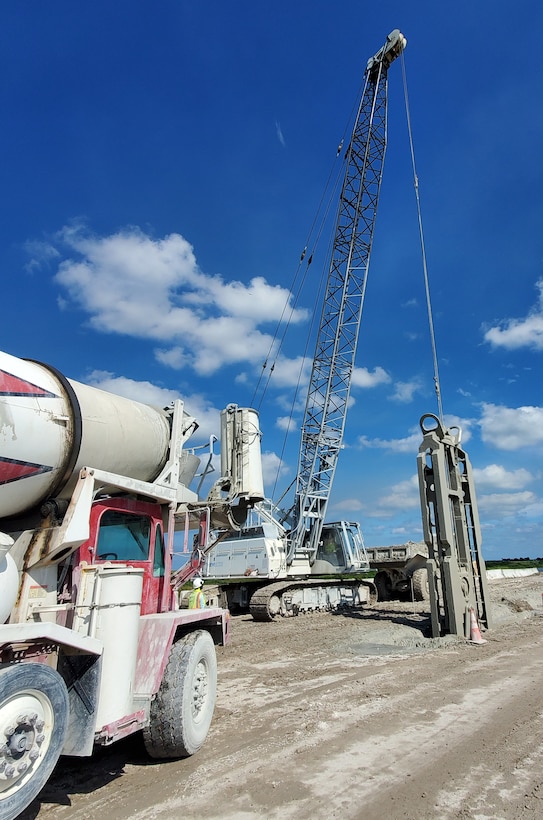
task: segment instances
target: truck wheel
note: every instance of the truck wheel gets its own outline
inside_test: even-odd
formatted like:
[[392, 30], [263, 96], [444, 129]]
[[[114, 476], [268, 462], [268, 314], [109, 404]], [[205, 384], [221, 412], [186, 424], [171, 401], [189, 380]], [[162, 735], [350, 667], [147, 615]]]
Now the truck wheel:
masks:
[[388, 572], [382, 570], [377, 572], [373, 580], [377, 593], [377, 598], [379, 602], [389, 601], [391, 598], [392, 588], [392, 584], [390, 576]]
[[412, 576], [412, 582], [413, 596], [415, 601], [427, 601], [430, 597], [429, 590], [428, 573], [426, 569], [422, 568], [415, 571]]
[[151, 704], [149, 725], [143, 731], [145, 747], [149, 755], [154, 758], [179, 758], [189, 756], [198, 751], [205, 741], [213, 715], [216, 696], [217, 666], [214, 642], [207, 630], [196, 630], [173, 645], [159, 690]]
[[0, 666], [0, 820], [13, 820], [27, 807], [43, 788], [55, 766], [62, 750], [68, 722], [69, 708], [68, 694], [64, 681], [56, 671], [44, 664], [21, 663]]

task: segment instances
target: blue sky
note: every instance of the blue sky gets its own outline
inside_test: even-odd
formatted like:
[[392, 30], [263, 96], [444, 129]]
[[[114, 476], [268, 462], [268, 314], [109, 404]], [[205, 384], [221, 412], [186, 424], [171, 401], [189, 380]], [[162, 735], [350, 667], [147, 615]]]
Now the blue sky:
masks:
[[[203, 437], [217, 429], [217, 411], [230, 402], [248, 406], [282, 312], [342, 136], [359, 93], [365, 65], [393, 28], [400, 28], [408, 40], [405, 64], [422, 209], [445, 420], [459, 425], [476, 474], [485, 558], [543, 555], [543, 391], [540, 373], [543, 354], [543, 56], [537, 40], [543, 25], [543, 8], [538, 2], [486, 2], [365, 4], [358, 2], [186, 2], [29, 0], [0, 8], [1, 181], [0, 262], [4, 295], [0, 347], [11, 354], [49, 362], [70, 377], [159, 405], [180, 394], [200, 420]], [[345, 443], [336, 474], [329, 516], [360, 519], [368, 546], [422, 538], [416, 472], [420, 415], [437, 411], [400, 62], [389, 71], [389, 139]], [[286, 420], [315, 305], [316, 281], [325, 265], [331, 227], [313, 261], [313, 276], [299, 301], [260, 411], [268, 492], [280, 467], [277, 495], [289, 484], [297, 466], [299, 409], [285, 439]]]

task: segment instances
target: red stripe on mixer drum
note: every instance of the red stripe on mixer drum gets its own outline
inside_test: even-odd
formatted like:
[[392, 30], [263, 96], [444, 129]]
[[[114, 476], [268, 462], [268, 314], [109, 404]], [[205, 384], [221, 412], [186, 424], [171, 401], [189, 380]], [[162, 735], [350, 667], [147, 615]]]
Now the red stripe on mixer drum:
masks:
[[52, 467], [33, 463], [0, 457], [0, 485], [5, 484], [32, 476], [45, 473], [51, 471]]
[[0, 369], [0, 395], [44, 397], [57, 397], [55, 394], [37, 385], [20, 378], [15, 375]]

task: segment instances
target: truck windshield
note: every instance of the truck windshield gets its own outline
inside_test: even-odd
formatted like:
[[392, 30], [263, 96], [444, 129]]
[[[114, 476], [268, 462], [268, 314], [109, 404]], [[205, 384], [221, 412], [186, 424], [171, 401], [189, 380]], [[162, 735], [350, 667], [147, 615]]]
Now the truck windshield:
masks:
[[149, 556], [150, 540], [150, 521], [148, 517], [114, 510], [106, 510], [101, 517], [97, 543], [97, 558], [103, 560], [125, 560], [140, 561], [147, 560]]

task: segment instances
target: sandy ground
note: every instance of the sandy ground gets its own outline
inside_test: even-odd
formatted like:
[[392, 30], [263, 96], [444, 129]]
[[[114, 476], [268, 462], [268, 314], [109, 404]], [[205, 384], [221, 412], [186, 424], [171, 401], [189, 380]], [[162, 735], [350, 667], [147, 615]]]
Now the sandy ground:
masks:
[[422, 820], [427, 818], [526, 819], [543, 817], [543, 575], [490, 582], [495, 627], [484, 635], [488, 643], [476, 646], [455, 638], [434, 640], [423, 637], [429, 622], [425, 604], [383, 604], [347, 615], [319, 614], [259, 625], [243, 615], [233, 618], [232, 642], [219, 650], [219, 696], [211, 732], [203, 749], [191, 759], [160, 764], [147, 758], [140, 738], [129, 739], [88, 759], [62, 759], [42, 795], [20, 816], [26, 820], [84, 820], [107, 817], [117, 820], [224, 819], [281, 818], [376, 818]]

